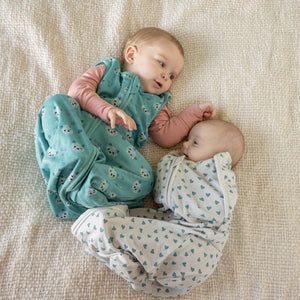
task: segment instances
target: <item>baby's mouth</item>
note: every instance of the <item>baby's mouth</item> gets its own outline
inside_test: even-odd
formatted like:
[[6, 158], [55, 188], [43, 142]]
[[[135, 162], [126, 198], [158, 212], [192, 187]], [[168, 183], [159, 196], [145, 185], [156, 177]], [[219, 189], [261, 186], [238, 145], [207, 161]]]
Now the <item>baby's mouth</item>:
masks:
[[161, 88], [162, 86], [162, 85], [159, 81], [155, 80], [154, 81], [155, 83], [158, 88]]
[[180, 155], [183, 156], [185, 156], [186, 159], [188, 157], [187, 154], [184, 153], [184, 151], [181, 151]]

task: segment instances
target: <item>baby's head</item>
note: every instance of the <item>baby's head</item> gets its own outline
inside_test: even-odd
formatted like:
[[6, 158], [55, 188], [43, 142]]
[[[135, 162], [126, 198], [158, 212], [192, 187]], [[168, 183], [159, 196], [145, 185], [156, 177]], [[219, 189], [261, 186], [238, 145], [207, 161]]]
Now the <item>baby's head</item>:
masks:
[[184, 52], [182, 47], [178, 40], [168, 32], [158, 28], [152, 27], [144, 28], [135, 33], [127, 42], [124, 49], [124, 71], [128, 71], [138, 76], [145, 92], [159, 95], [169, 90], [173, 82], [182, 70], [184, 63]]
[[191, 130], [188, 137], [188, 141], [184, 142], [181, 151], [181, 155], [185, 155], [187, 159], [194, 161], [202, 161], [211, 158], [216, 154], [223, 152], [229, 152], [231, 156], [233, 166], [235, 166], [242, 157], [244, 150], [244, 139], [240, 130], [231, 123], [221, 120], [208, 120], [196, 124]]

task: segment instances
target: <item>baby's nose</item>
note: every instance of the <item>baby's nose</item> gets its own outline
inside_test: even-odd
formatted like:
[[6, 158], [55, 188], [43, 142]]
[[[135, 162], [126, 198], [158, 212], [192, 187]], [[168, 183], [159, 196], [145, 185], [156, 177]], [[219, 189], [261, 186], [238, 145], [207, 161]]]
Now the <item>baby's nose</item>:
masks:
[[188, 145], [188, 141], [184, 141], [186, 142], [183, 142], [182, 148], [185, 149], [186, 149]]
[[187, 145], [187, 142], [183, 142], [183, 143], [180, 150], [180, 154], [183, 155], [184, 155], [184, 152], [185, 154], [187, 147], [186, 149]]

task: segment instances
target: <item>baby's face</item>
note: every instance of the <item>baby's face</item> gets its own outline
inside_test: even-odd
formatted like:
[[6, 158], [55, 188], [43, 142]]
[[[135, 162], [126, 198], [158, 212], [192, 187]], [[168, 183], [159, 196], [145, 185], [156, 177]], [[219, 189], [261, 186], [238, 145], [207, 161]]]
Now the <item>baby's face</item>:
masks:
[[173, 82], [182, 70], [184, 63], [183, 57], [176, 45], [170, 41], [164, 38], [158, 38], [160, 39], [142, 45], [139, 49], [135, 48], [135, 52], [132, 56], [132, 60], [128, 62], [127, 70], [138, 76], [145, 92], [148, 93], [159, 95], [169, 90]]
[[197, 162], [197, 161], [201, 161], [212, 158], [216, 154], [222, 151], [222, 146], [220, 140], [221, 128], [216, 127], [211, 125], [204, 121], [199, 123], [193, 127], [189, 134], [187, 141], [184, 142], [181, 151], [181, 155], [185, 155], [186, 159]]

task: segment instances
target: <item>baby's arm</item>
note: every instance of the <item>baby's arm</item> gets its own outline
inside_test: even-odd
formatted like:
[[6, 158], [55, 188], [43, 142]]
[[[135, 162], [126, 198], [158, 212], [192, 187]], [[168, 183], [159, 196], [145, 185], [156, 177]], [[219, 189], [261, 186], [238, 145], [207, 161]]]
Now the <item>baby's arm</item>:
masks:
[[106, 122], [109, 122], [108, 117], [108, 112], [113, 106], [108, 103], [99, 96], [96, 92], [97, 88], [101, 81], [104, 75], [105, 71], [105, 67], [104, 63], [89, 69], [82, 75], [73, 82], [68, 91], [68, 95], [72, 97], [78, 101], [82, 109], [87, 111], [96, 116], [97, 116]]
[[175, 117], [172, 117], [170, 110], [166, 104], [158, 114], [151, 124], [149, 128], [149, 133], [153, 141], [159, 145], [163, 147], [171, 147], [182, 141], [188, 134], [191, 128], [197, 123], [204, 120], [212, 118], [215, 116], [215, 110], [213, 105], [209, 102], [203, 102], [205, 103], [191, 105], [186, 108]]
[[96, 93], [98, 87], [105, 73], [106, 68], [104, 64], [100, 64], [87, 70], [84, 74], [75, 80], [72, 84], [67, 94], [72, 97], [78, 101], [83, 110], [85, 110], [96, 116], [97, 116], [107, 123], [111, 123], [113, 129], [116, 123], [130, 130], [137, 129], [134, 120], [127, 115], [124, 111], [115, 107], [104, 100]]

